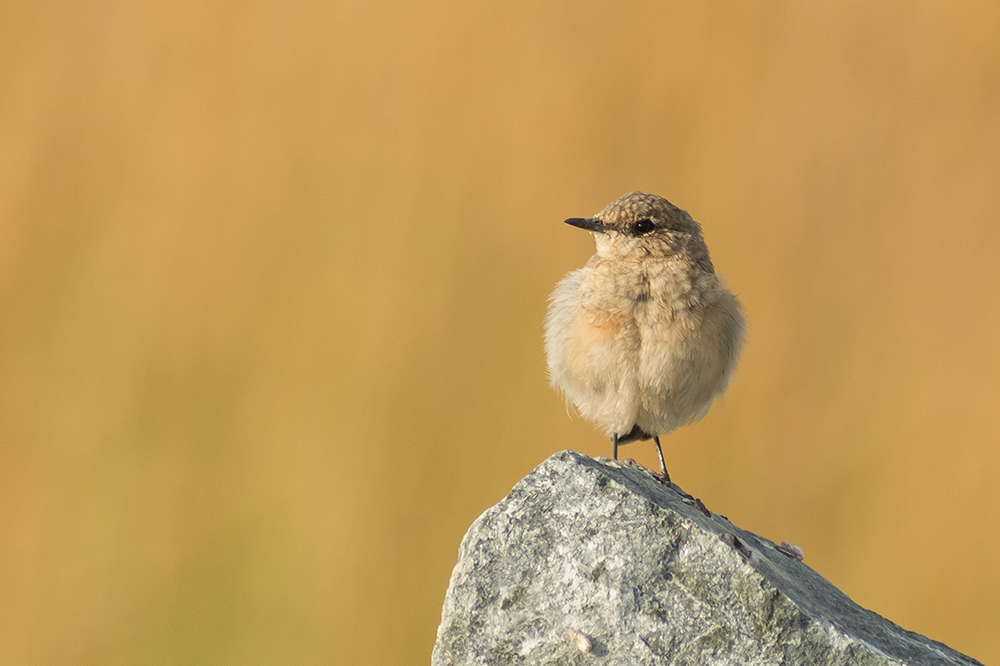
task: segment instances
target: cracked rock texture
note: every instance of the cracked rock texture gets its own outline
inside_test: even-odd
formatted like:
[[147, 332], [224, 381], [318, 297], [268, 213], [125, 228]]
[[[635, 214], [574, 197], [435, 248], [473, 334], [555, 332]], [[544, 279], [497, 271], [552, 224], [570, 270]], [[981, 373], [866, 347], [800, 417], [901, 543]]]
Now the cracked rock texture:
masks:
[[713, 514], [674, 486], [663, 486], [647, 471], [635, 465], [565, 451], [552, 456], [513, 488], [508, 497], [478, 517], [464, 538], [450, 583], [432, 659], [433, 666], [531, 664], [657, 665], [774, 664], [807, 665], [971, 665], [980, 663], [926, 637], [907, 631], [858, 605], [803, 563], [768, 540], [735, 527], [724, 516]]

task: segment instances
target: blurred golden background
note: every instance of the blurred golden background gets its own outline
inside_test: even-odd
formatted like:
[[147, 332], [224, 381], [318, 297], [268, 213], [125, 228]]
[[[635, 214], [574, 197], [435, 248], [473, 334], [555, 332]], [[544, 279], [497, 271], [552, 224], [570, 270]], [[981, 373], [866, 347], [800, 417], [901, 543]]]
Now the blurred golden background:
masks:
[[[664, 440], [674, 481], [741, 526], [804, 547], [806, 562], [867, 608], [986, 662], [1000, 660], [1000, 173], [1000, 5], [994, 2], [503, 2], [58, 2], [11, 0], [0, 11], [0, 662], [6, 664], [426, 664], [460, 538], [472, 520], [547, 456], [566, 447], [606, 457], [611, 446], [547, 387], [540, 334], [548, 296], [558, 278], [590, 257], [591, 237], [562, 224], [636, 188], [664, 195], [702, 222], [716, 266], [743, 301], [750, 323], [748, 347], [730, 392], [705, 420]], [[653, 446], [633, 443], [623, 453], [655, 467]]]

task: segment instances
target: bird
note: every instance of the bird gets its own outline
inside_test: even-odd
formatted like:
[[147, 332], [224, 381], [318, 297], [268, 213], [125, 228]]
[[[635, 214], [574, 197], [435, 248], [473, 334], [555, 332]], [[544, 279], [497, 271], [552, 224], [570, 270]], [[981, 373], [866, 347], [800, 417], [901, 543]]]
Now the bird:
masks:
[[585, 418], [604, 430], [611, 439], [613, 458], [618, 460], [618, 447], [634, 441], [654, 440], [664, 483], [671, 484], [659, 437], [702, 419], [726, 388], [741, 356], [745, 338], [745, 321], [740, 302], [716, 274], [699, 222], [661, 196], [642, 192], [631, 192], [616, 199], [593, 217], [566, 219], [565, 223], [592, 233], [597, 250], [582, 268], [570, 272], [559, 282], [550, 297], [545, 322], [545, 348], [549, 380]]

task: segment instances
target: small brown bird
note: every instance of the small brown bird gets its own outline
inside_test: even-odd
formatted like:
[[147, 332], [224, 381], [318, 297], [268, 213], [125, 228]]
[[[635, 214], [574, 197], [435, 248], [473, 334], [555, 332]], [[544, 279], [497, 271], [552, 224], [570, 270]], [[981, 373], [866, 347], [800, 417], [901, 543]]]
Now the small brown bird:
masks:
[[716, 275], [700, 227], [687, 213], [657, 195], [633, 191], [612, 202], [593, 218], [569, 218], [566, 223], [593, 232], [597, 251], [583, 268], [567, 274], [552, 293], [544, 332], [550, 383], [562, 390], [583, 416], [606, 430], [611, 438], [615, 460], [619, 445], [635, 440], [655, 440], [664, 482], [670, 483], [658, 437], [704, 417], [716, 396], [724, 392], [743, 348], [745, 326], [739, 302]]

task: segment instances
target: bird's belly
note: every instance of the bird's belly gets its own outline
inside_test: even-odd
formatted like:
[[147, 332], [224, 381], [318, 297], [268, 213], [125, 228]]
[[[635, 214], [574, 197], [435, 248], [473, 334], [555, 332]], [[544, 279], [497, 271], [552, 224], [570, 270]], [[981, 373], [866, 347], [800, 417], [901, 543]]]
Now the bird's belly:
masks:
[[638, 377], [639, 339], [634, 320], [614, 316], [608, 312], [579, 307], [570, 315], [560, 348], [556, 353], [558, 361], [553, 367], [553, 381], [562, 389], [584, 417], [602, 426], [609, 434], [625, 432], [635, 423], [641, 404], [638, 398]]
[[643, 347], [638, 370], [636, 393], [639, 405], [635, 423], [647, 433], [666, 434], [681, 426], [698, 420], [704, 416], [710, 408], [718, 381], [718, 376], [710, 372], [682, 346], [667, 349]]
[[666, 434], [681, 426], [700, 420], [708, 411], [716, 395], [725, 390], [732, 363], [727, 350], [731, 345], [703, 326], [705, 320], [687, 321], [682, 315], [668, 325], [639, 326], [641, 342], [636, 378], [639, 407], [636, 424], [648, 433]]

